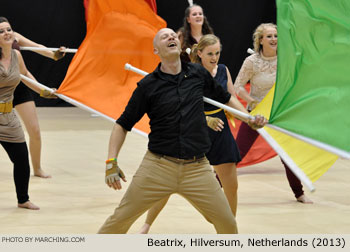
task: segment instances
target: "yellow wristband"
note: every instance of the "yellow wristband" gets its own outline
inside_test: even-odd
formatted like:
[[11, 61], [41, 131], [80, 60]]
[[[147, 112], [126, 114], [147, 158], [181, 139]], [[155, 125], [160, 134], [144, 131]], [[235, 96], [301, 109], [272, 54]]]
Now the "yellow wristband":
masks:
[[41, 89], [40, 93], [40, 97], [43, 97], [44, 95], [45, 89]]

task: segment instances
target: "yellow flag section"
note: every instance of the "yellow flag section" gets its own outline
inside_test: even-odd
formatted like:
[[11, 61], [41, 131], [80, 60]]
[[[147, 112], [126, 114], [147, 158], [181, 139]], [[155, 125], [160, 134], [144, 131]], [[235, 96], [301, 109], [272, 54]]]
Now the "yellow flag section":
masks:
[[[314, 146], [275, 130], [267, 127], [264, 128], [284, 150], [293, 160], [298, 167], [305, 173], [312, 182], [314, 182], [318, 179], [334, 164], [338, 157], [337, 155], [327, 152]], [[263, 100], [251, 113], [252, 115], [261, 114], [268, 118], [269, 118], [272, 104], [275, 86], [273, 87], [266, 96]]]
[[[156, 67], [159, 62], [159, 58], [153, 54], [153, 38], [159, 29], [166, 27], [165, 21], [158, 17], [144, 0], [95, 0], [89, 2], [87, 28], [87, 34], [77, 53], [73, 59], [70, 65], [65, 78], [58, 91], [58, 92], [86, 105], [108, 116], [116, 119], [121, 115], [132, 93], [142, 76], [124, 69], [124, 64], [129, 63], [138, 68], [151, 73]], [[149, 132], [149, 120], [146, 116], [134, 127], [140, 130], [147, 133]]]

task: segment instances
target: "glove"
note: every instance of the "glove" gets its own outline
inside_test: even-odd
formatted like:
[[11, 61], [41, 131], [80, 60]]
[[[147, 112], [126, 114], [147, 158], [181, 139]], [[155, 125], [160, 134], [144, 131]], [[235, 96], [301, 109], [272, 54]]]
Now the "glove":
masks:
[[66, 49], [64, 47], [60, 47], [60, 48], [61, 49], [55, 51], [54, 54], [53, 59], [56, 61], [63, 58], [65, 56], [65, 52], [61, 50], [62, 48]]
[[50, 90], [42, 89], [40, 92], [40, 96], [44, 98], [51, 99], [57, 99], [57, 96], [53, 93], [57, 90], [56, 89], [52, 89], [55, 91], [53, 92], [48, 91]]
[[223, 127], [223, 123], [220, 118], [208, 116], [206, 116], [207, 126], [215, 131], [221, 131]]
[[106, 168], [105, 181], [107, 185], [111, 184], [117, 181], [121, 178], [125, 181], [125, 175], [122, 170], [118, 166], [116, 158], [112, 158], [114, 159], [108, 159], [106, 162]]

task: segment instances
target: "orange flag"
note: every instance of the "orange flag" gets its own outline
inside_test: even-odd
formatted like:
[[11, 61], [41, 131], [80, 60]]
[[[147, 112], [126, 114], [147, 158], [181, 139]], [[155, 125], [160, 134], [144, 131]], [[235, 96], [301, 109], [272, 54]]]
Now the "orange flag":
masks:
[[[246, 155], [241, 162], [238, 163], [238, 168], [242, 167], [256, 164], [265, 161], [274, 157], [277, 155], [275, 152], [265, 140], [259, 135], [259, 136], [254, 143], [249, 151]], [[238, 132], [240, 126], [242, 122], [240, 120], [234, 119], [235, 124], [234, 128], [228, 119], [231, 131], [235, 138], [236, 139]], [[239, 97], [237, 97], [241, 103], [245, 106], [246, 106], [246, 102], [242, 99]], [[245, 87], [249, 93], [250, 86], [248, 83]]]
[[[87, 8], [87, 35], [70, 65], [65, 79], [59, 88], [58, 92], [67, 96], [113, 118], [118, 118], [123, 111], [137, 83], [143, 76], [123, 69], [126, 62], [134, 66], [147, 72], [153, 71], [160, 60], [153, 53], [153, 38], [158, 30], [166, 26], [165, 22], [155, 14], [155, 4], [153, 0], [100, 0], [90, 1], [84, 0]], [[243, 160], [239, 163], [239, 167], [255, 164], [266, 160], [277, 155], [260, 136], [259, 137]], [[145, 115], [135, 127], [143, 132], [149, 133], [148, 119]], [[230, 125], [232, 132], [236, 137], [241, 121], [235, 120], [236, 125], [235, 129]]]
[[[86, 105], [112, 118], [118, 118], [123, 111], [137, 83], [143, 77], [138, 74], [125, 70], [124, 66], [127, 62], [138, 68], [151, 73], [156, 67], [159, 62], [159, 58], [153, 54], [153, 38], [159, 29], [166, 27], [166, 22], [156, 15], [147, 2], [143, 0], [95, 0], [89, 2], [87, 14], [87, 33], [85, 38], [78, 50], [70, 65], [65, 78], [58, 91], [58, 92]], [[140, 130], [147, 133], [149, 132], [148, 118], [145, 116], [135, 127]]]

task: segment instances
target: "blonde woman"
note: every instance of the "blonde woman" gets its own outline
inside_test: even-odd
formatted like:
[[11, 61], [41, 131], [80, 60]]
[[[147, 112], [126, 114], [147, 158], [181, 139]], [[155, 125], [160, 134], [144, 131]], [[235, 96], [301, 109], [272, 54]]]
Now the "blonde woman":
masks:
[[[234, 86], [236, 94], [247, 102], [247, 108], [249, 111], [253, 110], [258, 103], [263, 99], [275, 83], [277, 66], [277, 28], [275, 24], [269, 23], [263, 23], [257, 27], [253, 35], [254, 47], [254, 54], [246, 58], [235, 81]], [[258, 133], [250, 128], [247, 124], [242, 123], [238, 132], [236, 139], [242, 159], [248, 152], [258, 136]], [[291, 188], [298, 202], [305, 203], [311, 203], [313, 202], [304, 195], [303, 187], [299, 179], [293, 174], [285, 163], [284, 163], [286, 174]], [[246, 91], [245, 86], [249, 80], [250, 84], [250, 94]]]

